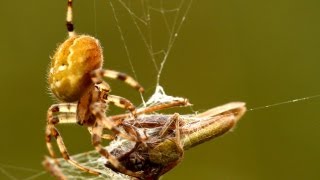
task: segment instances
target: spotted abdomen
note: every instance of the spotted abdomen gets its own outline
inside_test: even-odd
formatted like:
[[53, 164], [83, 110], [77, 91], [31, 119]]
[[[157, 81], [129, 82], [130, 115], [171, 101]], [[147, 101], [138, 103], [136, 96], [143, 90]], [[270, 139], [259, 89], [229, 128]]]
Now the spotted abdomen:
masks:
[[90, 76], [90, 72], [94, 70], [102, 67], [103, 60], [102, 49], [98, 40], [93, 37], [86, 35], [75, 35], [68, 39], [58, 47], [52, 59], [49, 75], [48, 79], [50, 88], [54, 95], [60, 100], [66, 102], [73, 102], [79, 100], [82, 94], [91, 86], [92, 82]]

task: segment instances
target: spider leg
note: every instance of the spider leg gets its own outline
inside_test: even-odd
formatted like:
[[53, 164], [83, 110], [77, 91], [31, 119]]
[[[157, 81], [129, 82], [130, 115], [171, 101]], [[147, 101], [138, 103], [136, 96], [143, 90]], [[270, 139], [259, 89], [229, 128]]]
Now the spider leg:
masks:
[[[185, 106], [189, 106], [191, 105], [188, 100], [189, 99], [185, 99], [181, 98], [180, 100], [177, 100], [165, 103], [155, 105], [147, 107], [137, 109], [136, 111], [136, 115], [151, 113], [157, 111], [174, 107]], [[109, 116], [109, 118], [116, 122], [119, 121], [121, 121], [126, 118], [130, 117], [131, 114], [130, 113], [126, 113], [126, 114], [115, 115], [113, 116]]]
[[120, 172], [127, 175], [135, 177], [139, 177], [142, 175], [141, 174], [137, 172], [133, 172], [129, 170], [128, 170], [123, 166], [121, 164], [117, 159], [116, 157], [111, 154], [102, 146], [101, 142], [101, 138], [103, 131], [103, 130], [107, 125], [107, 128], [111, 130], [115, 128], [114, 124], [112, 124], [112, 121], [107, 117], [106, 117], [104, 112], [100, 110], [101, 104], [102, 103], [94, 103], [92, 107], [92, 111], [95, 116], [96, 116], [96, 126], [93, 127], [92, 132], [92, 143], [96, 150], [98, 152], [104, 157]]
[[144, 92], [144, 90], [142, 86], [135, 80], [130, 76], [129, 76], [124, 73], [118, 72], [119, 71], [109, 70], [100, 69], [96, 70], [91, 73], [92, 79], [94, 83], [98, 83], [102, 81], [102, 77], [105, 77], [113, 79], [117, 79], [122, 81], [134, 88], [141, 92]]
[[143, 137], [142, 138], [139, 132], [138, 134], [138, 131], [136, 127], [129, 124], [126, 124], [122, 123], [121, 126], [125, 131], [126, 132], [131, 135], [131, 136], [136, 137], [136, 142], [142, 142], [146, 140], [147, 139], [147, 135], [146, 135]]
[[[111, 119], [106, 116], [105, 111], [106, 104], [103, 102], [95, 102], [97, 103], [93, 103], [90, 107], [90, 109], [92, 113], [96, 118], [96, 121], [100, 121], [103, 126], [103, 128], [106, 128], [112, 131], [123, 138], [133, 141], [137, 141], [137, 140], [136, 136], [131, 136], [126, 133], [125, 133], [118, 128], [117, 124], [114, 123]], [[94, 131], [92, 128], [92, 132]]]
[[132, 114], [132, 115], [136, 116], [136, 109], [134, 105], [128, 100], [125, 98], [118, 96], [112, 95], [108, 95], [107, 98], [104, 99], [109, 102], [110, 103], [111, 103], [120, 108], [126, 109], [130, 111]]
[[134, 117], [136, 117], [136, 112], [135, 114], [136, 109], [134, 105], [128, 100], [122, 97], [113, 95], [109, 95], [110, 89], [109, 85], [106, 82], [102, 81], [96, 84], [95, 85], [95, 86], [99, 92], [99, 97], [104, 100], [105, 100], [105, 102], [95, 103], [91, 105], [92, 111], [97, 112], [95, 113], [92, 112], [94, 115], [102, 112], [104, 113], [103, 118], [104, 127], [111, 130], [117, 134], [121, 135], [120, 136], [129, 140], [137, 141], [139, 138], [133, 128], [123, 128], [127, 133], [131, 135], [131, 136], [121, 132], [120, 131], [117, 127], [122, 121], [118, 123], [111, 122], [109, 118], [107, 119], [105, 115], [106, 104], [112, 103], [118, 107], [123, 108], [129, 110]]
[[[48, 109], [47, 116], [47, 126], [45, 134], [46, 134], [46, 140], [47, 148], [51, 157], [55, 160], [58, 165], [58, 163], [56, 160], [56, 156], [51, 143], [52, 134], [50, 128], [48, 127], [53, 126], [56, 124], [60, 121], [61, 122], [69, 122], [73, 120], [73, 115], [75, 118], [76, 106], [77, 105], [68, 103], [64, 103], [62, 104], [57, 104], [53, 105]], [[60, 113], [60, 114], [53, 116], [54, 113]]]
[[63, 174], [61, 170], [55, 162], [47, 156], [45, 156], [45, 159], [42, 163], [42, 164], [47, 171], [49, 171], [53, 176], [57, 177], [58, 180], [67, 180], [66, 176]]
[[[113, 95], [108, 95], [107, 97], [107, 101], [112, 103], [118, 107], [129, 110], [134, 117], [136, 118], [137, 116], [136, 109], [134, 105], [128, 100], [122, 97]], [[138, 132], [137, 134], [137, 130], [132, 126], [130, 126], [123, 124], [122, 125], [123, 129], [129, 134], [133, 136], [134, 137], [136, 137], [136, 141], [142, 141], [146, 139], [144, 138], [142, 138]], [[116, 122], [115, 125], [117, 125], [121, 124], [123, 119], [119, 121], [114, 121]]]
[[[69, 104], [65, 103], [67, 104], [60, 104], [52, 105], [49, 109], [47, 115], [47, 124], [45, 133], [46, 135], [46, 142], [48, 150], [52, 158], [56, 160], [55, 161], [58, 164], [55, 157], [57, 157], [56, 156], [53, 150], [51, 140], [53, 136], [56, 140], [60, 152], [65, 160], [74, 166], [86, 172], [93, 174], [97, 175], [101, 174], [97, 171], [90, 168], [85, 167], [80, 164], [72, 159], [71, 159], [63, 140], [59, 132], [55, 126], [56, 125], [60, 123], [68, 123], [75, 124], [77, 123], [76, 114], [75, 116], [76, 105], [74, 104]], [[66, 113], [65, 115], [61, 116], [60, 114], [56, 115], [53, 115], [56, 113]], [[70, 113], [70, 115], [66, 114]]]
[[188, 106], [192, 105], [190, 104], [188, 99], [182, 98], [181, 99], [170, 101], [172, 102], [161, 103], [156, 105], [143, 108], [139, 108], [137, 111], [137, 114], [151, 113], [152, 112], [157, 111], [174, 107], [184, 106]]
[[68, 0], [67, 9], [66, 24], [66, 25], [68, 32], [69, 37], [74, 36], [75, 34], [74, 30], [74, 26], [72, 22], [73, 17], [71, 16], [73, 15], [72, 12], [72, 0]]
[[135, 117], [135, 112], [136, 108], [135, 107], [130, 101], [125, 98], [119, 96], [111, 95], [109, 93], [111, 90], [109, 86], [106, 82], [102, 81], [101, 82], [97, 82], [95, 85], [96, 88], [98, 89], [100, 98], [108, 102], [106, 103], [111, 103], [120, 108], [121, 108], [129, 110]]
[[[108, 134], [102, 134], [101, 138], [107, 140], [114, 140], [115, 138], [115, 136]], [[92, 127], [88, 127], [88, 130], [91, 135], [93, 134], [93, 129], [92, 131], [93, 128]]]

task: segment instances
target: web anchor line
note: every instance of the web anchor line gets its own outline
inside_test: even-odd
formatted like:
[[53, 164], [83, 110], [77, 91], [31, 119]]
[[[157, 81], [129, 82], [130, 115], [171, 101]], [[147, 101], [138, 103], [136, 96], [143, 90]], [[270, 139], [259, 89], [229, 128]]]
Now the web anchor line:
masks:
[[294, 99], [286, 101], [276, 103], [262, 106], [251, 108], [246, 111], [250, 112], [248, 111], [254, 111], [264, 109], [270, 108], [283, 105], [287, 104], [294, 103], [302, 101], [310, 100], [313, 99], [320, 98], [320, 94], [317, 95], [309, 96], [301, 98]]

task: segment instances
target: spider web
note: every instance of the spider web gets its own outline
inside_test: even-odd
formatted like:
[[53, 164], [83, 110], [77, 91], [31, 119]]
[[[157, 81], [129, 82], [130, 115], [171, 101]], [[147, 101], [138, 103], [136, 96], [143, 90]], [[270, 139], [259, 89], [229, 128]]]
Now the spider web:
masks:
[[[140, 4], [134, 1], [128, 0], [127, 1], [121, 0], [116, 0], [122, 7], [129, 14], [131, 19], [135, 26], [144, 44], [147, 49], [149, 57], [153, 63], [154, 68], [157, 72], [157, 85], [160, 85], [160, 79], [162, 71], [171, 51], [173, 46], [176, 41], [182, 26], [184, 22], [192, 4], [192, 0], [180, 0], [170, 1], [170, 2], [162, 0], [157, 1], [141, 0]], [[125, 39], [123, 31], [119, 21], [119, 16], [117, 12], [114, 1], [110, 0], [109, 3], [113, 13], [126, 53], [131, 67], [134, 74], [136, 75], [126, 40]], [[157, 47], [158, 42], [154, 42], [154, 37], [159, 36], [159, 31], [164, 33], [168, 36], [161, 44], [160, 47]], [[152, 27], [159, 23], [159, 21], [163, 21], [164, 27], [162, 32], [158, 27]], [[137, 3], [139, 6], [135, 7]], [[171, 6], [167, 8], [166, 5]]]
[[[163, 70], [173, 48], [175, 43], [178, 39], [180, 31], [185, 21], [192, 4], [192, 0], [169, 0], [171, 1], [159, 0], [154, 1], [148, 0], [107, 0], [105, 4], [109, 6], [112, 12], [113, 17], [109, 18], [114, 20], [123, 47], [134, 77], [138, 80], [139, 71], [136, 71], [136, 59], [133, 59], [134, 53], [132, 45], [129, 39], [131, 35], [126, 32], [126, 23], [132, 23], [134, 28], [133, 32], [142, 42], [143, 46], [138, 48], [145, 49], [148, 58], [144, 61], [149, 61], [150, 66], [155, 78], [154, 80], [155, 90], [149, 99], [145, 101], [141, 93], [142, 104], [139, 107], [144, 107], [181, 99], [182, 98], [167, 95], [160, 83]], [[104, 166], [105, 160], [94, 150], [72, 156], [72, 158], [87, 167], [94, 168], [101, 172], [101, 176], [93, 176], [78, 169], [69, 164], [63, 159], [58, 159], [60, 165], [59, 170], [69, 179], [84, 179], [88, 180], [109, 179], [131, 179], [123, 174], [118, 174]], [[0, 174], [7, 179], [17, 180], [18, 179], [30, 180], [37, 179], [43, 179], [44, 175], [49, 173], [46, 171], [8, 165], [4, 164], [0, 164]], [[116, 146], [116, 143], [127, 143], [119, 140], [115, 141], [106, 148], [109, 150]], [[53, 160], [47, 157], [47, 163], [54, 166]], [[96, 27], [96, 16], [94, 22]], [[96, 1], [93, 6], [96, 8]]]
[[[180, 98], [167, 95], [161, 85], [161, 79], [163, 70], [169, 58], [175, 43], [178, 39], [181, 28], [182, 28], [192, 4], [192, 0], [169, 0], [171, 1], [159, 0], [154, 1], [148, 0], [108, 0], [106, 2], [111, 8], [114, 20], [115, 20], [117, 27], [130, 67], [136, 79], [138, 79], [139, 72], [136, 72], [135, 61], [132, 57], [133, 52], [129, 50], [132, 49], [125, 33], [122, 18], [125, 14], [134, 25], [136, 29], [136, 32], [145, 46], [149, 61], [152, 63], [153, 70], [156, 74], [155, 82], [156, 86], [155, 91], [151, 97], [145, 101], [141, 95], [143, 103], [142, 106], [149, 106], [174, 100]], [[88, 167], [92, 167], [99, 170], [103, 174], [100, 176], [91, 176], [75, 168], [62, 159], [58, 159], [61, 165], [61, 171], [70, 179], [129, 179], [129, 177], [114, 172], [104, 167], [104, 161], [96, 151], [88, 151], [90, 152], [81, 153], [73, 156], [73, 159]], [[45, 171], [32, 169], [2, 164], [0, 164], [0, 173], [4, 175], [7, 179], [23, 179], [27, 180], [36, 179], [42, 179], [42, 175], [48, 173]], [[259, 110], [276, 106], [320, 97], [320, 95], [315, 95], [273, 104], [249, 109], [249, 111]], [[160, 22], [162, 30], [160, 34], [167, 36], [160, 41], [156, 37], [158, 32], [154, 30], [159, 27], [155, 25]], [[24, 175], [18, 176], [15, 173], [19, 171], [24, 172]], [[112, 145], [108, 147], [112, 149]]]
[[[101, 173], [99, 176], [91, 175], [76, 168], [68, 163], [63, 159], [62, 158], [58, 159], [60, 166], [61, 167], [57, 167], [54, 162], [51, 158], [47, 157], [47, 163], [56, 168], [57, 168], [57, 171], [62, 173], [67, 179], [72, 179], [83, 180], [87, 179], [92, 180], [101, 180], [106, 179], [119, 180], [123, 180], [130, 179], [130, 177], [120, 173], [117, 173], [108, 168], [107, 169], [104, 165], [106, 162], [105, 158], [104, 158], [94, 150], [87, 152], [78, 154], [71, 157], [83, 165], [87, 167], [90, 167], [95, 169]], [[120, 143], [123, 147], [129, 147], [130, 145], [130, 141], [124, 140], [116, 140], [118, 141], [113, 141], [105, 148], [109, 151], [111, 151], [114, 147], [118, 147]]]
[[[141, 96], [143, 107], [169, 102], [175, 100], [181, 100], [182, 98], [167, 95], [160, 83], [162, 72], [169, 57], [171, 51], [178, 37], [180, 31], [185, 21], [192, 4], [192, 0], [179, 0], [167, 1], [161, 0], [155, 1], [143, 0], [139, 1], [133, 0], [111, 0], [107, 2], [112, 10], [113, 17], [115, 22], [131, 69], [136, 79], [138, 79], [134, 63], [129, 46], [130, 44], [126, 38], [124, 31], [125, 25], [122, 26], [121, 19], [124, 14], [128, 15], [145, 47], [149, 58], [152, 63], [153, 68], [156, 73], [156, 77], [155, 81], [156, 87], [152, 96], [146, 101], [144, 99], [142, 95]], [[99, 170], [102, 174], [99, 176], [92, 176], [78, 170], [62, 159], [58, 160], [61, 164], [61, 172], [69, 179], [90, 179], [94, 180], [99, 179], [130, 179], [129, 177], [122, 174], [118, 174], [104, 166], [106, 160], [99, 155], [96, 151], [91, 151], [73, 156], [74, 159], [87, 167], [91, 167]], [[129, 142], [126, 140], [113, 141], [106, 147], [109, 151], [119, 143], [124, 147], [123, 145]], [[165, 33], [159, 35], [167, 37], [162, 40], [160, 47], [158, 40], [155, 40], [159, 33]], [[163, 31], [159, 30], [159, 27], [154, 27], [155, 25], [161, 23], [162, 25]], [[52, 164], [52, 159], [50, 160]]]
[[[129, 64], [136, 79], [138, 79], [133, 62], [129, 49], [128, 42], [125, 37], [124, 29], [121, 24], [120, 18], [123, 14], [118, 12], [118, 11], [127, 13], [135, 27], [136, 31], [143, 43], [143, 44], [147, 50], [148, 58], [152, 63], [153, 68], [156, 73], [156, 87], [154, 93], [146, 103], [141, 93], [141, 98], [144, 106], [153, 105], [162, 102], [174, 100], [174, 97], [166, 95], [163, 88], [160, 84], [161, 75], [169, 56], [173, 46], [177, 39], [180, 31], [192, 4], [192, 0], [182, 0], [166, 1], [162, 0], [156, 1], [142, 0], [138, 2], [129, 0], [112, 0], [108, 2], [112, 10], [113, 16], [122, 41]], [[157, 40], [156, 36], [166, 37]], [[158, 24], [161, 24], [160, 29]]]

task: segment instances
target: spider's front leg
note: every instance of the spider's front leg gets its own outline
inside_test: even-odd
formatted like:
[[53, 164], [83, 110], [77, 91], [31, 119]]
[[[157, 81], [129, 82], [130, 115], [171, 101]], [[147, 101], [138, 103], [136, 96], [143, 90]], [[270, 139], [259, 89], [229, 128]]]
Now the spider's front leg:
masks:
[[65, 123], [72, 124], [77, 124], [76, 113], [76, 109], [77, 105], [75, 104], [66, 103], [62, 104], [57, 104], [53, 105], [48, 109], [47, 116], [47, 123], [45, 132], [46, 138], [45, 137], [48, 150], [52, 158], [55, 160], [56, 164], [59, 164], [56, 159], [56, 156], [53, 150], [51, 140], [53, 136], [56, 140], [60, 152], [65, 160], [74, 166], [86, 172], [88, 172], [92, 174], [99, 175], [100, 173], [96, 170], [85, 167], [80, 164], [72, 159], [71, 159], [63, 140], [59, 132], [55, 126], [60, 123], [61, 124]]
[[[98, 152], [104, 157], [120, 172], [127, 175], [134, 177], [141, 177], [141, 173], [139, 172], [133, 172], [129, 170], [128, 170], [120, 163], [116, 157], [111, 154], [102, 146], [101, 141], [101, 137], [103, 133], [103, 130], [105, 127], [109, 129], [115, 131], [113, 130], [118, 129], [114, 123], [106, 116], [104, 111], [105, 107], [104, 103], [99, 102], [95, 102], [97, 103], [92, 104], [91, 109], [92, 112], [96, 118], [96, 123], [94, 127], [92, 129], [92, 143], [96, 150]], [[119, 130], [119, 133], [120, 137], [122, 133]]]
[[[105, 115], [105, 109], [107, 109], [107, 104], [111, 103], [118, 107], [129, 110], [131, 114], [135, 117], [136, 117], [136, 109], [134, 105], [128, 100], [124, 98], [119, 96], [111, 95], [108, 93], [111, 91], [109, 85], [105, 82], [103, 81], [96, 84], [95, 85], [96, 90], [97, 90], [99, 102], [96, 101], [92, 101], [93, 104], [91, 105], [92, 109], [92, 114], [96, 115], [93, 111], [97, 112], [95, 111], [98, 109], [100, 113], [104, 113], [103, 117], [107, 117]], [[140, 141], [142, 140], [136, 131], [133, 127], [123, 127], [126, 133], [120, 132], [119, 128], [117, 128], [118, 125], [122, 123], [122, 121], [107, 121], [111, 119], [107, 118], [109, 119], [107, 120], [102, 121], [104, 127], [111, 130], [120, 136], [126, 139], [134, 141]], [[98, 106], [93, 102], [97, 102], [99, 108], [94, 107]], [[106, 118], [101, 118], [104, 119]]]
[[[136, 115], [152, 113], [153, 112], [162, 110], [175, 107], [184, 107], [192, 105], [193, 104], [190, 104], [188, 99], [182, 98], [180, 99], [174, 100], [166, 103], [162, 103], [155, 105], [154, 105], [147, 107], [140, 108], [136, 110]], [[121, 122], [126, 118], [130, 117], [130, 114], [119, 114], [121, 115], [116, 115], [108, 117], [110, 118], [114, 121], [116, 122], [120, 121]]]
[[94, 83], [98, 83], [102, 82], [102, 77], [105, 77], [113, 79], [117, 79], [122, 81], [134, 88], [141, 92], [144, 92], [144, 88], [135, 80], [132, 77], [120, 72], [112, 70], [96, 69], [98, 70], [93, 71], [91, 74], [92, 79]]
[[131, 112], [133, 116], [136, 116], [136, 109], [134, 105], [128, 100], [125, 98], [119, 96], [111, 95], [109, 94], [111, 90], [109, 86], [106, 82], [102, 81], [98, 81], [98, 80], [94, 78], [92, 79], [95, 83], [95, 87], [98, 89], [100, 98], [101, 99], [105, 100], [109, 105], [109, 103], [113, 104], [118, 107], [121, 108], [128, 110]]
[[105, 99], [107, 102], [108, 103], [114, 104], [116, 106], [120, 108], [122, 108], [130, 111], [131, 114], [135, 117], [136, 117], [136, 107], [128, 100], [122, 97], [113, 95], [109, 95], [105, 97]]

